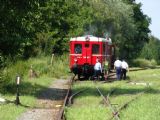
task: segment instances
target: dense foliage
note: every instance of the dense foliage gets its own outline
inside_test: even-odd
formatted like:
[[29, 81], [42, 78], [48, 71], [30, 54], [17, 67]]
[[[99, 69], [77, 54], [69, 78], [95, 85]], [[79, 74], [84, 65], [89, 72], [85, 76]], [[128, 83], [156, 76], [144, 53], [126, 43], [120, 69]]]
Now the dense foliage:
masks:
[[[47, 57], [42, 56], [31, 58], [27, 60], [20, 60], [13, 64], [8, 65], [8, 66], [4, 68], [6, 69], [0, 70], [0, 93], [15, 93], [16, 88], [15, 90], [16, 85], [15, 84], [15, 80], [17, 75], [20, 75], [22, 79], [21, 82], [22, 82], [21, 84], [22, 86], [27, 83], [31, 81], [35, 81], [33, 80], [37, 78], [41, 79], [43, 77], [50, 77], [53, 81], [53, 78], [62, 78], [63, 75], [64, 79], [69, 74], [69, 70], [68, 63], [69, 63], [68, 58], [68, 54], [66, 55], [58, 56], [54, 56], [52, 60], [52, 65], [51, 62], [51, 57], [47, 56]], [[43, 78], [43, 82], [44, 81], [46, 80]], [[28, 87], [30, 87], [29, 84]], [[32, 65], [32, 70], [31, 68]]]
[[148, 43], [146, 43], [142, 50], [140, 57], [143, 58], [144, 58], [148, 60], [152, 60], [153, 59], [157, 61], [159, 64], [160, 62], [160, 41], [156, 38], [152, 36], [148, 37], [150, 38]]
[[140, 53], [145, 43], [149, 41], [148, 34], [150, 31], [148, 27], [151, 20], [141, 11], [141, 4], [136, 4], [134, 0], [26, 0], [1, 0], [0, 9], [0, 53], [1, 59], [5, 59], [5, 57], [17, 58], [28, 58], [28, 57], [43, 53], [48, 54], [54, 53], [61, 54], [68, 51], [68, 42], [70, 37], [73, 37], [86, 34], [92, 34], [96, 36], [103, 37], [110, 36], [117, 47], [117, 54], [122, 57], [129, 59], [137, 57]]

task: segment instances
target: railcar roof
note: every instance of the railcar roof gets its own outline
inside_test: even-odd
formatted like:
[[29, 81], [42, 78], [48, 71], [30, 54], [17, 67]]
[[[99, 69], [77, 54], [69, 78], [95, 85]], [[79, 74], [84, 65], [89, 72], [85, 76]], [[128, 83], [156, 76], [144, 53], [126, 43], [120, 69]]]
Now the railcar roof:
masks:
[[89, 40], [88, 41], [96, 41], [95, 42], [97, 41], [102, 42], [107, 42], [112, 43], [110, 37], [109, 40], [104, 38], [92, 36], [82, 36], [83, 37], [75, 37], [70, 39], [70, 41], [86, 41], [88, 40], [86, 40], [86, 37], [88, 37]]

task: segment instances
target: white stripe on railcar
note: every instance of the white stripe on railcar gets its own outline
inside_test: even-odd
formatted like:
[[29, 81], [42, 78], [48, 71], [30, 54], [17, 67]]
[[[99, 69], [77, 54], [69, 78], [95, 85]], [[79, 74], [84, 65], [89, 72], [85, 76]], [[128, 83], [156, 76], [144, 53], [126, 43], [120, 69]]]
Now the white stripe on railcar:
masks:
[[71, 55], [75, 55], [82, 56], [82, 54], [69, 54]]
[[103, 56], [108, 56], [106, 55], [91, 55], [94, 56], [98, 56], [96, 57]]
[[[82, 56], [82, 54], [70, 54], [70, 56]], [[93, 54], [90, 56], [111, 56], [109, 55], [97, 55]]]
[[[94, 42], [98, 41], [97, 42], [99, 41], [100, 42], [110, 42], [110, 41], [104, 38], [93, 37], [89, 37], [89, 40], [87, 41], [96, 41]], [[88, 40], [86, 40], [86, 37], [74, 37], [76, 38], [71, 38], [70, 41], [86, 41]]]

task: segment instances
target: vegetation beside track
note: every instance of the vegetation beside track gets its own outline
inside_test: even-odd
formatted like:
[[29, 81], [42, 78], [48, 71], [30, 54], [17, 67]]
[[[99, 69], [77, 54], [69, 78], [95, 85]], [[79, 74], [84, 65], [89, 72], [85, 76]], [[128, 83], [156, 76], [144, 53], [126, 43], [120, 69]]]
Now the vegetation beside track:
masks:
[[[67, 78], [69, 69], [68, 68], [68, 59], [67, 55], [62, 55], [64, 56], [54, 56], [53, 60], [53, 64], [50, 63], [51, 57], [46, 57], [30, 58], [29, 60], [25, 61], [18, 61], [14, 64], [9, 65], [2, 71], [1, 71], [3, 85], [0, 88], [0, 97], [7, 99], [9, 103], [5, 104], [0, 104], [0, 120], [15, 120], [17, 116], [18, 116], [29, 108], [36, 107], [36, 101], [38, 98], [39, 93], [45, 89], [47, 89], [55, 79], [62, 77]], [[13, 103], [16, 98], [16, 87], [15, 78], [17, 74], [20, 74], [22, 78], [20, 85], [20, 101], [22, 105], [17, 106]], [[29, 69], [32, 64], [33, 68], [38, 75], [38, 76], [39, 77], [30, 79], [29, 76]]]
[[[95, 83], [97, 84], [104, 95], [107, 96], [111, 89], [115, 89], [114, 90], [113, 94], [110, 95], [110, 99], [111, 103], [117, 110], [127, 103], [128, 101], [132, 101], [131, 102], [119, 112], [120, 118], [122, 120], [156, 120], [160, 119], [160, 106], [159, 108], [160, 100], [160, 82], [159, 84], [160, 75], [159, 77], [160, 69], [148, 69], [146, 70], [132, 71], [128, 73], [129, 78], [125, 81], [117, 81], [109, 83], [102, 84], [100, 83]], [[108, 107], [105, 106], [101, 98], [96, 90], [95, 86], [92, 81], [88, 81], [86, 82], [77, 82], [73, 87], [73, 92], [75, 92], [85, 88], [87, 88], [88, 89], [84, 92], [80, 93], [79, 95], [74, 98], [74, 103], [71, 107], [66, 107], [66, 116], [68, 120], [86, 120], [84, 119], [91, 120], [100, 120], [98, 119], [104, 120], [108, 119], [108, 120], [112, 118], [112, 114]], [[131, 84], [133, 83], [143, 83], [141, 84]], [[150, 84], [150, 86], [146, 86], [146, 85]], [[134, 99], [133, 101], [130, 100]]]

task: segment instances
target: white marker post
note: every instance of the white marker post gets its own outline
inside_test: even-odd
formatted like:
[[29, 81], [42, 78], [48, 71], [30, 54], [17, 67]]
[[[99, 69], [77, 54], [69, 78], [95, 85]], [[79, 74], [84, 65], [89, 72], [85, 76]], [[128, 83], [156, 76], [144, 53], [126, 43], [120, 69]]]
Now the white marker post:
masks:
[[20, 104], [19, 94], [19, 90], [20, 80], [21, 80], [20, 76], [17, 76], [16, 79], [17, 92], [16, 97], [16, 102], [15, 100], [17, 106], [18, 105]]
[[53, 64], [53, 60], [54, 54], [52, 54], [51, 61], [51, 66]]

